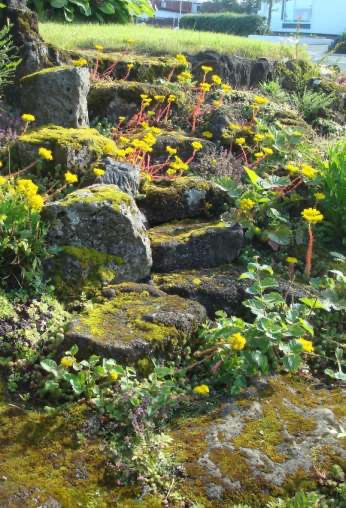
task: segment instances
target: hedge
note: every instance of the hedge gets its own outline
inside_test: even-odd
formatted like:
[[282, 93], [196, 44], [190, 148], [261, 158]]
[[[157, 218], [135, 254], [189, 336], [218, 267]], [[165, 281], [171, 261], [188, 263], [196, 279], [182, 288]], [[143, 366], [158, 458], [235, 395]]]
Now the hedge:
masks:
[[180, 23], [181, 28], [192, 29], [199, 31], [204, 31], [215, 32], [247, 36], [250, 34], [261, 33], [259, 34], [265, 33], [267, 28], [265, 18], [257, 15], [251, 15], [231, 13], [228, 13], [187, 15], [182, 17]]

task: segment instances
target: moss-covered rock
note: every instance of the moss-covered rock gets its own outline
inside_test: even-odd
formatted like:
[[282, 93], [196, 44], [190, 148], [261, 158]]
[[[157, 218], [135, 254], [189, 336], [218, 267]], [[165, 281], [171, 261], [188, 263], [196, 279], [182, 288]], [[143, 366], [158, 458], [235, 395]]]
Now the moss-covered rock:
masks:
[[239, 225], [230, 226], [222, 221], [210, 221], [187, 220], [183, 221], [177, 221], [150, 228], [149, 233], [153, 256], [153, 270], [159, 272], [169, 272], [181, 269], [192, 268], [199, 268], [219, 266], [231, 262], [238, 257], [243, 243], [243, 231]]
[[129, 280], [143, 280], [149, 276], [152, 261], [149, 241], [143, 221], [143, 217], [131, 196], [122, 192], [115, 185], [95, 185], [69, 194], [64, 199], [49, 204], [44, 208], [42, 216], [48, 227], [47, 241], [51, 247], [58, 249], [56, 254], [46, 262], [46, 272], [63, 298], [76, 296], [83, 291], [92, 294], [108, 283]]
[[85, 67], [77, 67], [65, 65], [42, 70], [26, 76], [21, 81], [21, 90], [20, 97], [22, 112], [33, 114], [36, 118], [36, 125], [46, 125], [53, 124], [59, 126], [77, 128], [89, 126], [87, 98], [90, 86], [90, 79], [89, 70]]
[[218, 217], [230, 207], [231, 201], [226, 192], [219, 186], [209, 181], [196, 177], [180, 177], [173, 179], [163, 178], [148, 182], [144, 181], [141, 188], [141, 195], [137, 202], [138, 206], [143, 212], [148, 220], [150, 225], [156, 225], [175, 220], [199, 217], [206, 218], [213, 218]]
[[314, 490], [316, 486], [316, 471], [329, 471], [334, 463], [346, 468], [346, 439], [338, 439], [330, 432], [346, 421], [345, 407], [342, 403], [345, 395], [341, 390], [316, 390], [314, 386], [300, 380], [278, 376], [259, 382], [256, 388], [249, 389], [239, 400], [221, 404], [219, 408], [207, 415], [182, 419], [176, 424], [172, 434], [175, 451], [187, 470], [187, 478], [181, 488], [190, 498], [208, 508], [227, 507], [241, 502], [255, 508], [262, 508], [272, 497], [292, 495], [298, 490]]
[[194, 136], [187, 135], [183, 130], [175, 130], [173, 131], [164, 131], [157, 137], [157, 141], [153, 147], [152, 158], [155, 162], [165, 162], [167, 158], [167, 154], [166, 147], [168, 146], [177, 149], [177, 155], [185, 161], [192, 157], [193, 151], [192, 143], [196, 141], [202, 143], [202, 149], [195, 154], [194, 160], [190, 166], [198, 175], [198, 162], [201, 156], [216, 145], [210, 141]]
[[177, 296], [168, 295], [150, 285], [125, 283], [120, 285], [107, 287], [104, 292], [110, 299], [102, 303], [96, 304], [89, 310], [72, 321], [65, 335], [65, 343], [67, 347], [73, 344], [78, 344], [81, 355], [99, 354], [128, 364], [145, 359], [150, 363], [150, 358], [161, 357], [170, 357], [176, 359], [176, 355], [181, 353], [183, 346], [188, 342], [192, 341], [196, 331], [206, 318], [206, 311], [199, 303], [183, 299]]
[[167, 98], [172, 92], [176, 97], [176, 101], [172, 104], [173, 114], [180, 116], [186, 116], [185, 107], [185, 97], [179, 92], [173, 91], [170, 87], [163, 85], [156, 85], [148, 83], [140, 83], [132, 81], [105, 81], [101, 80], [93, 83], [88, 98], [89, 113], [91, 120], [108, 118], [107, 119], [118, 124], [119, 116], [123, 116], [128, 120], [132, 118], [135, 114], [139, 112], [142, 99], [140, 95], [146, 95], [152, 99], [151, 107], [155, 107], [162, 104], [166, 105], [166, 103], [159, 102], [155, 100], [155, 96], [163, 96]]
[[[91, 169], [97, 162], [106, 156], [114, 156], [116, 149], [116, 145], [113, 140], [101, 135], [96, 129], [84, 128], [79, 129], [58, 127], [53, 125], [30, 130], [18, 138], [11, 149], [11, 165], [22, 169], [36, 161], [41, 162], [33, 166], [28, 174], [44, 189], [60, 187], [64, 182], [64, 174], [68, 169], [79, 176], [79, 186], [95, 182], [95, 176]], [[41, 160], [38, 151], [41, 146], [52, 151], [53, 161]]]

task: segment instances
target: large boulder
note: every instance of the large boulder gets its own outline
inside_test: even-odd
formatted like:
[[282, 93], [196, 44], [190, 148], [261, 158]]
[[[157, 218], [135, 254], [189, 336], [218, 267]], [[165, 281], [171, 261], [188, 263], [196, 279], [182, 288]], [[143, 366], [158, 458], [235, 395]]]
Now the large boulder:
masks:
[[131, 196], [122, 192], [115, 185], [95, 185], [90, 187], [73, 192], [60, 201], [50, 203], [44, 208], [42, 216], [48, 227], [47, 241], [50, 246], [58, 250], [57, 254], [47, 261], [46, 267], [47, 275], [51, 278], [59, 293], [67, 297], [73, 297], [83, 291], [91, 294], [110, 282], [139, 281], [149, 277], [152, 262], [150, 246], [142, 215]]
[[176, 360], [176, 355], [181, 353], [184, 346], [191, 342], [197, 330], [206, 318], [206, 311], [199, 303], [183, 299], [177, 296], [168, 295], [150, 285], [145, 284], [126, 283], [109, 287], [103, 292], [109, 297], [108, 301], [96, 304], [89, 310], [79, 316], [71, 322], [65, 335], [65, 347], [77, 344], [81, 355], [87, 357], [92, 354], [96, 354], [106, 357], [110, 357], [127, 364], [141, 360], [149, 364], [150, 359], [157, 358], [171, 358]]
[[137, 201], [138, 205], [152, 226], [175, 220], [200, 217], [205, 218], [213, 218], [218, 217], [224, 212], [231, 203], [231, 201], [227, 193], [224, 189], [213, 182], [196, 177], [181, 177], [173, 179], [164, 178], [142, 183], [141, 196]]
[[[250, 506], [254, 508], [263, 508], [274, 498], [292, 496], [299, 490], [307, 492], [315, 491], [321, 483], [328, 487], [333, 479], [332, 472], [335, 466], [342, 472], [346, 463], [345, 440], [336, 438], [339, 430], [346, 423], [345, 398], [345, 390], [317, 389], [316, 383], [310, 384], [300, 379], [295, 380], [287, 376], [278, 376], [256, 382], [254, 386], [245, 391], [238, 400], [223, 401], [218, 404], [204, 401], [205, 413], [175, 421], [171, 435], [177, 456], [182, 460], [186, 473], [184, 488], [198, 505], [211, 507]], [[306, 506], [298, 501], [291, 506]], [[282, 501], [274, 506], [285, 506]], [[204, 402], [198, 401], [199, 406]]]
[[203, 221], [194, 219], [194, 220], [177, 221], [154, 227], [149, 232], [153, 256], [153, 269], [157, 272], [169, 272], [181, 269], [194, 268], [214, 267], [229, 263], [238, 257], [243, 243], [243, 231], [239, 225], [228, 225], [222, 221]]
[[19, 137], [11, 148], [11, 162], [20, 169], [40, 159], [38, 152], [39, 148], [43, 147], [52, 151], [53, 160], [45, 160], [31, 168], [30, 172], [33, 179], [45, 188], [58, 187], [64, 183], [64, 174], [68, 170], [79, 176], [78, 186], [89, 185], [95, 181], [95, 175], [91, 169], [102, 159], [108, 156], [114, 156], [116, 152], [116, 145], [114, 141], [100, 134], [96, 129], [84, 128], [79, 129], [54, 126], [47, 126], [28, 131]]
[[23, 113], [30, 113], [36, 116], [36, 125], [44, 125], [53, 124], [59, 126], [77, 128], [89, 126], [87, 99], [90, 86], [90, 74], [88, 67], [61, 66], [42, 70], [26, 76], [21, 81], [21, 107]]

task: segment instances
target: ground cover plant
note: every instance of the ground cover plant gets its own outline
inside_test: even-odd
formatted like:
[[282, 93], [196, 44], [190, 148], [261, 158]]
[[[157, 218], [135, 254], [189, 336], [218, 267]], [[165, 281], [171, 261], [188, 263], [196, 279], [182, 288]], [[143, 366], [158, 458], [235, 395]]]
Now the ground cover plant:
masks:
[[[313, 121], [330, 108], [335, 95], [324, 93], [320, 103], [307, 99], [310, 76], [301, 77], [293, 95], [300, 98], [300, 110], [280, 82], [267, 83], [254, 90], [236, 90], [209, 65], [203, 63], [194, 74], [188, 57], [173, 46], [170, 70], [149, 84], [163, 87], [160, 93], [148, 87], [129, 100], [124, 116], [114, 113], [90, 118], [94, 130], [35, 125], [41, 120], [28, 110], [15, 119], [17, 131], [6, 135], [2, 143], [0, 177], [0, 366], [5, 385], [0, 400], [4, 468], [5, 501], [35, 495], [41, 503], [52, 498], [66, 507], [77, 501], [88, 506], [147, 506], [198, 507], [221, 506], [248, 507], [344, 507], [345, 479], [343, 448], [345, 437], [344, 388], [345, 378], [346, 254], [343, 240], [345, 137], [332, 134], [324, 140]], [[99, 63], [105, 47], [123, 51], [122, 56], [154, 42], [123, 42], [133, 28], [138, 38], [153, 32], [137, 27], [119, 29], [113, 40], [107, 38], [108, 25], [102, 38], [89, 33], [87, 46], [97, 45], [97, 59], [74, 56], [67, 67], [73, 73], [89, 68], [92, 87], [131, 84], [133, 65], [128, 63], [120, 81]], [[152, 249], [154, 266], [144, 282], [122, 271], [138, 244], [130, 243], [123, 257], [99, 250], [98, 238], [107, 249], [118, 219], [123, 229], [130, 221], [135, 240]], [[225, 234], [241, 234], [243, 244], [215, 286], [209, 284], [224, 267], [206, 260], [216, 250], [232, 249]], [[91, 274], [92, 292], [75, 283], [74, 293], [68, 293], [69, 256], [74, 256], [72, 266], [83, 277]], [[93, 29], [89, 26], [49, 24], [42, 25], [56, 43], [55, 30], [61, 29], [61, 36]], [[109, 160], [127, 175], [136, 167], [138, 182], [127, 188], [128, 180], [109, 180]], [[156, 270], [158, 244], [169, 258], [173, 244], [177, 269]], [[63, 269], [51, 277], [52, 263], [61, 256]], [[200, 306], [220, 301], [214, 317]], [[65, 39], [65, 47], [84, 45], [81, 39]], [[14, 434], [25, 451], [11, 448]], [[186, 268], [185, 259], [194, 255], [194, 263]], [[70, 157], [60, 161], [66, 145]], [[59, 206], [52, 222], [48, 214]], [[66, 224], [78, 227], [67, 234]], [[85, 232], [83, 221], [94, 226]], [[205, 248], [205, 236], [214, 235]], [[118, 281], [118, 271], [126, 276]]]

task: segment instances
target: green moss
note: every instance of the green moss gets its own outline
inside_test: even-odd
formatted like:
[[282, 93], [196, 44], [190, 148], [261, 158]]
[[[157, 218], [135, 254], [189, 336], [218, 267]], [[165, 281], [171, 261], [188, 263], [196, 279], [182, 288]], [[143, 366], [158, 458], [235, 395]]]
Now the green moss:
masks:
[[45, 75], [51, 73], [58, 72], [69, 69], [72, 70], [76, 68], [73, 66], [65, 65], [61, 65], [59, 66], [49, 67], [33, 73], [25, 76], [21, 79], [22, 82], [26, 82], [38, 76]]
[[113, 140], [101, 135], [96, 129], [84, 128], [75, 129], [71, 128], [65, 128], [53, 125], [51, 125], [29, 131], [19, 137], [18, 141], [22, 143], [26, 143], [40, 147], [42, 146], [50, 148], [59, 147], [66, 150], [80, 151], [83, 147], [87, 146], [89, 151], [94, 154], [95, 159], [99, 158], [105, 155], [114, 155], [116, 150], [116, 146]]
[[149, 231], [149, 235], [151, 242], [154, 246], [169, 242], [183, 243], [188, 242], [191, 237], [200, 236], [204, 235], [210, 230], [217, 228], [224, 228], [228, 226], [224, 221], [204, 222], [193, 220], [185, 220], [183, 221], [179, 221], [173, 222], [152, 228]]
[[133, 200], [129, 195], [119, 190], [116, 186], [104, 185], [99, 185], [95, 187], [90, 187], [81, 191], [76, 191], [67, 195], [64, 199], [58, 203], [62, 206], [69, 206], [75, 203], [85, 203], [94, 204], [106, 202], [110, 202], [114, 211], [118, 213], [122, 205], [133, 206]]

